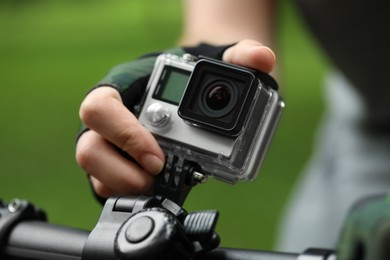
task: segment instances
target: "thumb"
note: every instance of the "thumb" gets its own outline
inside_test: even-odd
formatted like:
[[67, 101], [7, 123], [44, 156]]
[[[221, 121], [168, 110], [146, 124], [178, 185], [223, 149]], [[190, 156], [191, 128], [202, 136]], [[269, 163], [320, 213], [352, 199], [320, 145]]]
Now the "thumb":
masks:
[[276, 58], [274, 52], [270, 48], [265, 46], [258, 41], [250, 40], [243, 40], [231, 47], [226, 50], [223, 55], [223, 60], [226, 62], [242, 66], [261, 71], [266, 73], [270, 73], [273, 69], [276, 62]]

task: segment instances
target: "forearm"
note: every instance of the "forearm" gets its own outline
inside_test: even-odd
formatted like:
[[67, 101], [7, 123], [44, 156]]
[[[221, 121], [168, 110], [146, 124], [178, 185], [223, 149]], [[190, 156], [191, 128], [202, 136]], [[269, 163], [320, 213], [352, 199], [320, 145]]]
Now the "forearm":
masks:
[[202, 42], [206, 42], [214, 44], [223, 44], [236, 42], [242, 39], [248, 38], [257, 40], [268, 46], [272, 46], [274, 35], [274, 20], [276, 5], [276, 0], [186, 0], [184, 3], [184, 29], [182, 38], [180, 40], [180, 44], [189, 45], [193, 45]]

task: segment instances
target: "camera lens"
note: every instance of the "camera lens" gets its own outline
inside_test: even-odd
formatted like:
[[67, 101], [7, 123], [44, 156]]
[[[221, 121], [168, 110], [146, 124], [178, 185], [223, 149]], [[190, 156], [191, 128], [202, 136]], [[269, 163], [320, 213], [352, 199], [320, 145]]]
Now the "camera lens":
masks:
[[229, 104], [231, 97], [230, 89], [223, 85], [215, 85], [207, 91], [205, 98], [206, 98], [206, 103], [208, 107], [214, 110], [220, 110], [226, 107]]
[[215, 118], [224, 116], [231, 112], [234, 107], [236, 103], [238, 98], [238, 94], [237, 89], [228, 82], [223, 80], [218, 80], [213, 82], [212, 82], [205, 87], [201, 96], [200, 97], [200, 106], [199, 106], [201, 110], [206, 116]]

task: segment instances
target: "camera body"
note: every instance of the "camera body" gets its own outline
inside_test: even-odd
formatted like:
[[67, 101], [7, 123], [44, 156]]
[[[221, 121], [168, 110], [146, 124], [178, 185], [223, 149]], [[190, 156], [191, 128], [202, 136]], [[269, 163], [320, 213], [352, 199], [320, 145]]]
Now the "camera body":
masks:
[[282, 98], [278, 95], [276, 82], [269, 75], [242, 67], [203, 57], [196, 57], [186, 54], [181, 57], [170, 54], [161, 54], [156, 60], [154, 69], [149, 80], [145, 96], [141, 104], [139, 120], [155, 137], [167, 156], [174, 156], [179, 159], [195, 162], [200, 165], [202, 173], [213, 176], [226, 182], [234, 183], [240, 180], [251, 180], [256, 177], [284, 106]]

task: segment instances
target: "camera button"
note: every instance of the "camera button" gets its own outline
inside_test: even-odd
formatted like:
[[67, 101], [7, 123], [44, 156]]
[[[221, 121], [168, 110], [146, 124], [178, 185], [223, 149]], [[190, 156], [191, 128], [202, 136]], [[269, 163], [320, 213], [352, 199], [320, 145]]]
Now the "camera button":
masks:
[[167, 106], [161, 103], [156, 102], [149, 105], [147, 109], [146, 110], [146, 114], [145, 114], [147, 122], [152, 126], [157, 127], [161, 127], [165, 125], [169, 122], [170, 116], [170, 112]]

